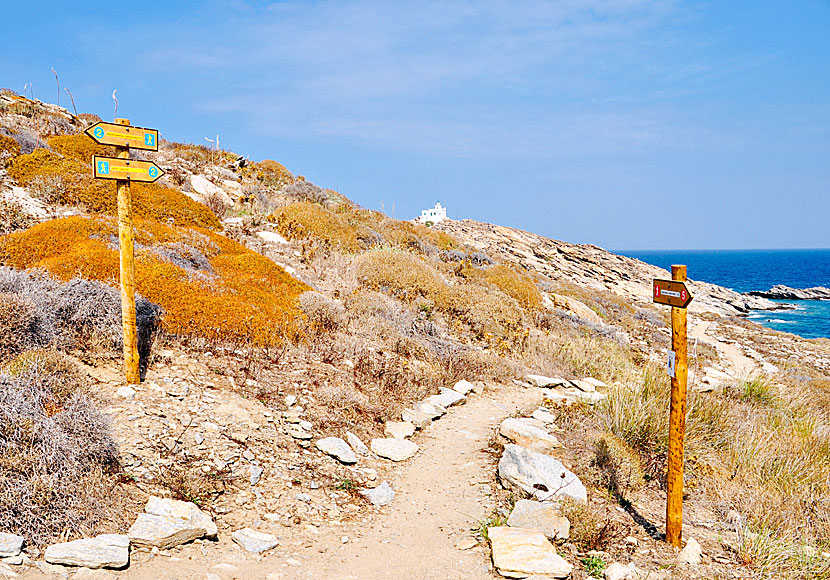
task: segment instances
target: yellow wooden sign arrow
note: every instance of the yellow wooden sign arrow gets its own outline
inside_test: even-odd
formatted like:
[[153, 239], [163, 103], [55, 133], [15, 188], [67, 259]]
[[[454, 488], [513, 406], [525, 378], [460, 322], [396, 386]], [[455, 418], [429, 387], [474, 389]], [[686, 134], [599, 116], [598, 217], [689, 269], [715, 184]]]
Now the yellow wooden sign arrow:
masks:
[[154, 163], [152, 162], [123, 159], [111, 157], [93, 156], [94, 172], [94, 178], [103, 179], [121, 180], [139, 182], [153, 182], [160, 178], [165, 172]]
[[98, 122], [85, 130], [85, 134], [94, 139], [97, 143], [105, 145], [112, 145], [137, 149], [156, 151], [158, 150], [158, 130], [145, 128], [121, 125], [104, 122]]

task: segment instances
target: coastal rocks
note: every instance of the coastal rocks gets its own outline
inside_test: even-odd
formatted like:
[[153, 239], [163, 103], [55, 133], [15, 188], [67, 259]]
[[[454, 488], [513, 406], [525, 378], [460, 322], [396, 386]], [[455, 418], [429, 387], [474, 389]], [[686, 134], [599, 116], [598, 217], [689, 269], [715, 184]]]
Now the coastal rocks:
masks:
[[193, 503], [151, 496], [145, 509], [145, 513], [140, 514], [129, 530], [129, 539], [133, 545], [141, 547], [156, 547], [164, 549], [179, 545], [202, 537], [215, 538], [217, 534], [217, 528], [213, 520]]
[[417, 444], [411, 441], [403, 439], [386, 438], [384, 439], [373, 439], [370, 444], [371, 451], [379, 456], [396, 462], [403, 461], [412, 457], [416, 454], [419, 448]]
[[415, 426], [410, 422], [405, 421], [401, 422], [387, 422], [384, 426], [384, 434], [395, 439], [405, 439], [412, 436], [415, 431]]
[[346, 441], [337, 437], [329, 437], [318, 440], [315, 445], [321, 451], [331, 456], [344, 464], [353, 464], [357, 462], [357, 458], [356, 454]]
[[556, 553], [555, 548], [542, 533], [535, 530], [502, 526], [488, 528], [488, 536], [491, 544], [493, 564], [501, 576], [512, 578], [523, 578], [535, 574], [556, 578], [567, 578], [574, 567]]
[[394, 490], [387, 481], [383, 481], [382, 483], [373, 489], [362, 490], [359, 493], [368, 499], [370, 503], [377, 507], [382, 507], [390, 504], [394, 500], [395, 494]]
[[569, 520], [559, 512], [558, 507], [551, 503], [523, 499], [516, 503], [507, 521], [507, 525], [511, 527], [534, 529], [540, 531], [549, 539], [569, 539], [570, 524]]
[[568, 497], [583, 503], [587, 502], [587, 490], [577, 476], [565, 468], [561, 462], [549, 456], [512, 444], [507, 444], [498, 465], [498, 471], [499, 477], [503, 483], [511, 487], [520, 489], [536, 499], [544, 501]]
[[0, 557], [4, 558], [17, 556], [21, 553], [24, 541], [23, 537], [18, 535], [7, 533], [0, 533]]
[[770, 299], [789, 300], [830, 300], [830, 288], [824, 287], [815, 287], [803, 289], [797, 289], [782, 285], [775, 285], [768, 291], [752, 291], [747, 293], [748, 295]]
[[275, 547], [280, 543], [276, 536], [248, 528], [243, 528], [232, 533], [232, 541], [244, 549], [249, 552], [258, 554]]
[[499, 430], [500, 435], [518, 445], [544, 453], [562, 446], [556, 437], [550, 434], [542, 428], [534, 424], [536, 421], [534, 419], [526, 420], [514, 418], [507, 418], [501, 424]]
[[122, 568], [128, 565], [130, 540], [126, 535], [106, 534], [91, 538], [80, 539], [69, 542], [52, 545], [46, 549], [44, 559], [51, 564], [59, 564], [69, 566], [79, 566], [96, 569], [101, 568]]

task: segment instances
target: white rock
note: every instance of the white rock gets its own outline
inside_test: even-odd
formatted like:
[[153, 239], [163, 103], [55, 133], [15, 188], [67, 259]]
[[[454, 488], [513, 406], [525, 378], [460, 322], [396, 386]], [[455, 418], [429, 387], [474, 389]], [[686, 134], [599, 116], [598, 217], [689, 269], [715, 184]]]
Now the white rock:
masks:
[[604, 572], [604, 580], [622, 580], [637, 579], [637, 572], [636, 567], [633, 562], [626, 566], [618, 562], [614, 562], [607, 566]]
[[535, 386], [545, 388], [561, 386], [570, 386], [570, 382], [566, 379], [559, 377], [548, 377], [541, 375], [528, 374], [525, 378]]
[[523, 490], [538, 500], [543, 501], [569, 497], [583, 503], [587, 502], [587, 492], [584, 486], [577, 476], [568, 470], [557, 460], [549, 456], [509, 443], [505, 448], [498, 466], [498, 471], [501, 481], [513, 487]]
[[346, 433], [346, 439], [349, 444], [355, 453], [359, 455], [365, 456], [369, 454], [369, 449], [361, 440], [358, 436], [348, 430]]
[[256, 232], [257, 236], [267, 243], [282, 244], [288, 244], [288, 242], [285, 238], [278, 234], [274, 232], [264, 230]]
[[403, 421], [411, 423], [416, 429], [422, 429], [428, 425], [436, 418], [440, 416], [440, 414], [433, 415], [412, 409], [405, 409], [401, 414]]
[[361, 490], [360, 494], [366, 497], [371, 503], [377, 507], [382, 507], [390, 504], [393, 500], [395, 496], [395, 492], [389, 484], [388, 482], [384, 481], [379, 485], [372, 489]]
[[145, 509], [145, 513], [139, 515], [129, 531], [129, 538], [133, 545], [143, 547], [156, 547], [164, 549], [203, 537], [215, 538], [217, 534], [217, 528], [213, 520], [193, 503], [151, 496]]
[[285, 404], [289, 407], [293, 406], [297, 401], [297, 397], [294, 395], [286, 395], [284, 399]]
[[462, 395], [468, 395], [468, 393], [474, 390], [475, 386], [471, 383], [467, 381], [462, 379], [453, 386], [453, 390], [454, 390]]
[[680, 551], [677, 557], [678, 563], [689, 565], [697, 565], [701, 563], [702, 557], [702, 549], [699, 543], [694, 538], [690, 538], [687, 542], [685, 547]]
[[488, 528], [488, 535], [491, 545], [494, 566], [501, 575], [513, 578], [524, 578], [530, 575], [537, 574], [557, 578], [567, 578], [574, 567], [557, 554], [554, 547], [540, 531], [503, 526]]
[[597, 389], [607, 389], [608, 385], [602, 381], [591, 377], [587, 377], [582, 379], [583, 382], [588, 383], [592, 385]]
[[428, 416], [433, 420], [437, 419], [446, 414], [447, 410], [443, 406], [427, 402], [420, 402], [413, 405], [413, 410]]
[[554, 423], [554, 417], [549, 410], [543, 407], [541, 407], [532, 413], [531, 417], [545, 424], [550, 424]]
[[549, 502], [541, 502], [524, 499], [517, 501], [507, 521], [508, 526], [538, 530], [551, 540], [569, 538], [570, 523], [568, 519], [561, 514], [557, 506]]
[[117, 389], [116, 392], [117, 395], [127, 400], [131, 400], [135, 398], [136, 392], [134, 389], [128, 386], [122, 386]]
[[412, 457], [416, 454], [419, 448], [417, 444], [411, 441], [403, 439], [385, 438], [383, 439], [375, 439], [371, 440], [370, 445], [372, 452], [381, 457], [389, 459], [393, 461], [403, 461]]
[[462, 403], [466, 401], [466, 397], [453, 389], [441, 388], [439, 394], [428, 397], [426, 402], [438, 405], [446, 409], [455, 405]]
[[315, 445], [321, 451], [333, 457], [342, 463], [347, 464], [353, 464], [357, 462], [357, 456], [350, 446], [343, 439], [336, 437], [328, 437], [323, 439], [318, 440]]
[[280, 543], [276, 536], [248, 528], [243, 528], [232, 533], [232, 540], [244, 549], [249, 552], [258, 554], [275, 547]]
[[507, 418], [501, 423], [499, 431], [500, 435], [521, 446], [538, 451], [543, 453], [551, 451], [562, 446], [558, 439], [543, 429], [516, 418]]
[[596, 388], [594, 384], [583, 379], [581, 380], [576, 379], [571, 381], [572, 384], [580, 390], [586, 393], [592, 393], [596, 391]]
[[386, 422], [384, 426], [384, 434], [390, 437], [398, 439], [404, 439], [412, 436], [415, 432], [415, 428], [413, 424], [404, 420], [403, 422]]
[[193, 192], [185, 192], [188, 196], [201, 203], [208, 197], [215, 197], [221, 201], [224, 205], [232, 206], [234, 203], [233, 199], [221, 188], [217, 186], [201, 175], [193, 174], [190, 178], [191, 187], [197, 195], [193, 196]]
[[123, 568], [129, 564], [129, 550], [130, 540], [126, 535], [106, 534], [91, 538], [86, 538], [49, 546], [45, 552], [44, 558], [48, 563], [91, 568]]
[[250, 465], [249, 469], [250, 471], [250, 485], [254, 486], [259, 482], [263, 473], [263, 467], [256, 465]]
[[7, 533], [0, 533], [0, 557], [11, 557], [19, 555], [21, 553], [24, 541], [23, 537], [18, 535]]
[[607, 399], [608, 395], [606, 393], [592, 392], [584, 392], [575, 388], [569, 388], [565, 389], [545, 389], [543, 393], [544, 398], [554, 403], [563, 403], [567, 404], [578, 403], [593, 405], [603, 400]]

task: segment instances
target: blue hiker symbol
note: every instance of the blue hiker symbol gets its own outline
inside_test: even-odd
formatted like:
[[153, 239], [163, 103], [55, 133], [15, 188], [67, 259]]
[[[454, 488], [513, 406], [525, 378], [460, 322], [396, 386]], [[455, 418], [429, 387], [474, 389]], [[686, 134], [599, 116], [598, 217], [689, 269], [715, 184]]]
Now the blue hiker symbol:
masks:
[[155, 135], [151, 133], [145, 133], [145, 144], [148, 146], [155, 146]]
[[105, 161], [99, 161], [98, 164], [98, 172], [101, 174], [109, 174], [109, 163]]

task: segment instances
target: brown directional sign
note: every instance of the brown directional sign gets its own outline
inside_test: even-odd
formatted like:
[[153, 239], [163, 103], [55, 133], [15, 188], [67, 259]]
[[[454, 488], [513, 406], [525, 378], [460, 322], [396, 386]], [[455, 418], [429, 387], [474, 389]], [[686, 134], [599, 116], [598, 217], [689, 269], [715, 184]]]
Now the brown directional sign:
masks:
[[692, 294], [689, 291], [684, 282], [680, 281], [653, 279], [653, 302], [680, 308], [686, 308], [693, 298]]
[[103, 122], [99, 122], [86, 129], [85, 134], [94, 139], [97, 143], [105, 145], [112, 145], [137, 149], [158, 151], [158, 130], [154, 129], [149, 129]]
[[140, 161], [111, 157], [93, 156], [94, 178], [105, 179], [120, 180], [138, 182], [153, 182], [163, 175], [164, 171], [152, 162]]

